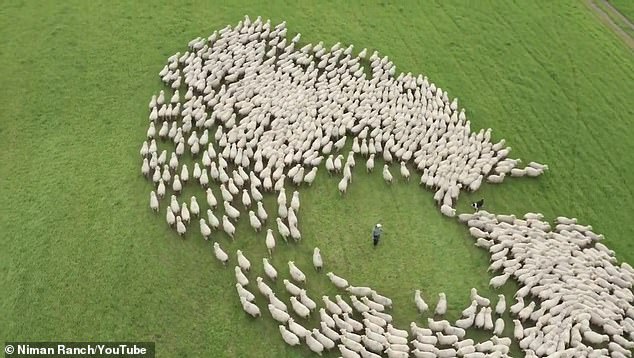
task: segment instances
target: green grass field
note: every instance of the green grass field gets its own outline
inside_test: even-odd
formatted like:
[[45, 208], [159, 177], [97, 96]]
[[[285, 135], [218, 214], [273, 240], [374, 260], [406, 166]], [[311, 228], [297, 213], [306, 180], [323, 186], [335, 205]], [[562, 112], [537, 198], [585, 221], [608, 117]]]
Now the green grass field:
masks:
[[[492, 127], [494, 141], [504, 138], [514, 148], [511, 156], [548, 163], [551, 169], [543, 177], [509, 180], [500, 186], [486, 185], [476, 194], [462, 195], [457, 211], [469, 211], [469, 201], [485, 197], [488, 211], [507, 213], [543, 212], [550, 220], [559, 214], [576, 217], [606, 236], [605, 244], [616, 251], [618, 259], [634, 263], [634, 193], [630, 182], [634, 177], [634, 109], [634, 62], [631, 51], [579, 1], [543, 1], [487, 2], [439, 1], [383, 3], [295, 2], [210, 3], [199, 1], [172, 1], [159, 7], [142, 2], [71, 1], [57, 2], [8, 1], [0, 9], [0, 182], [0, 340], [154, 340], [160, 357], [308, 357], [308, 349], [285, 346], [258, 295], [266, 319], [255, 322], [243, 313], [235, 292], [233, 268], [222, 269], [196, 228], [186, 241], [166, 226], [163, 211], [156, 217], [147, 206], [151, 185], [141, 177], [139, 149], [147, 128], [147, 102], [162, 86], [157, 75], [169, 55], [184, 50], [189, 40], [237, 22], [246, 14], [287, 22], [290, 34], [302, 32], [302, 45], [308, 42], [342, 43], [378, 50], [392, 59], [400, 71], [425, 74], [464, 106], [475, 130]], [[272, 262], [287, 276], [286, 261], [292, 259], [309, 274], [309, 295], [336, 294], [325, 276], [312, 273], [310, 255], [314, 246], [320, 246], [328, 269], [357, 285], [369, 285], [394, 299], [396, 324], [404, 326], [417, 317], [411, 294], [420, 287], [429, 303], [435, 304], [437, 292], [447, 292], [451, 320], [467, 305], [471, 286], [492, 297], [498, 293], [488, 288], [488, 253], [475, 247], [465, 227], [440, 215], [430, 193], [418, 187], [417, 179], [387, 187], [379, 172], [367, 176], [359, 159], [347, 197], [341, 199], [336, 189], [338, 180], [321, 172], [312, 188], [301, 188], [302, 206], [299, 217], [304, 237], [302, 245], [279, 245]], [[264, 234], [253, 235], [241, 219], [235, 244], [219, 234], [215, 236], [232, 255], [240, 247], [256, 266], [251, 281], [261, 272]], [[379, 248], [373, 251], [369, 234], [373, 223], [382, 221], [386, 232]], [[273, 213], [273, 196], [267, 200], [268, 213]], [[274, 288], [287, 300], [281, 283]], [[510, 293], [515, 289], [508, 283], [503, 292]]]
[[632, 1], [624, 0], [609, 0], [610, 3], [620, 12], [631, 21], [634, 21], [634, 4]]

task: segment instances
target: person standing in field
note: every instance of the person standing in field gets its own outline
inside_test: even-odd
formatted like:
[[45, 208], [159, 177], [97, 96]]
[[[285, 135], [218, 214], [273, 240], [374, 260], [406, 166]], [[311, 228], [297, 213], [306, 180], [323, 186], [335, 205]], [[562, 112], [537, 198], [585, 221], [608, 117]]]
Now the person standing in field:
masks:
[[373, 240], [373, 244], [375, 248], [378, 245], [382, 231], [382, 226], [379, 222], [379, 224], [376, 224], [373, 230], [372, 234]]

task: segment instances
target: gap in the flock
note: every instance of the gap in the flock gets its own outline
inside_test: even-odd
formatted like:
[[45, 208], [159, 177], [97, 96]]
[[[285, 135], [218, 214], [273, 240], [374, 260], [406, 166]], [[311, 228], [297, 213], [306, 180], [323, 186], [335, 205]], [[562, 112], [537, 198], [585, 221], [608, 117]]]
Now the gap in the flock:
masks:
[[[428, 317], [417, 314], [413, 300], [414, 289], [421, 289], [426, 300], [432, 305], [436, 304], [439, 292], [445, 292], [449, 303], [448, 317], [458, 318], [459, 313], [469, 302], [469, 291], [471, 287], [477, 287], [485, 292], [490, 278], [486, 273], [488, 254], [474, 246], [466, 230], [457, 220], [445, 217], [438, 210], [431, 192], [418, 185], [418, 178], [412, 177], [408, 183], [398, 174], [399, 164], [391, 163], [390, 170], [396, 175], [391, 185], [384, 181], [381, 174], [383, 160], [377, 160], [375, 172], [367, 173], [362, 156], [353, 170], [352, 182], [343, 196], [337, 191], [337, 184], [342, 175], [328, 175], [322, 165], [318, 178], [310, 188], [304, 187], [299, 190], [303, 199], [301, 224], [305, 233], [303, 241], [299, 246], [310, 244], [310, 249], [300, 248], [296, 255], [304, 254], [308, 259], [313, 246], [319, 246], [325, 261], [325, 271], [332, 271], [348, 279], [351, 284], [369, 286], [395, 300], [393, 314], [398, 325], [403, 326], [414, 320], [422, 321]], [[382, 223], [383, 233], [377, 246], [373, 248], [371, 232], [376, 223]]]

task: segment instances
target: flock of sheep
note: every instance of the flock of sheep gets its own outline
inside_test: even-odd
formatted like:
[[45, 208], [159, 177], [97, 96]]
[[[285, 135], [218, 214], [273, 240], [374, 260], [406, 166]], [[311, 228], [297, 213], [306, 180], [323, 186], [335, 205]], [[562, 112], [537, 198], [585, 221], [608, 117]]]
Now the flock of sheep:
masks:
[[[263, 230], [270, 217], [262, 202], [265, 191], [277, 193], [276, 232], [266, 228], [265, 245], [272, 256], [278, 238], [302, 241], [298, 223], [299, 192], [294, 189], [289, 204], [286, 185], [311, 185], [323, 161], [326, 171], [342, 176], [337, 189], [344, 195], [352, 181], [352, 169], [362, 157], [368, 172], [373, 171], [377, 154], [385, 163], [381, 172], [386, 183], [394, 180], [389, 163], [398, 162], [400, 175], [409, 180], [411, 168], [420, 172], [420, 184], [431, 190], [442, 214], [455, 217], [454, 206], [462, 190], [477, 191], [483, 182], [500, 183], [508, 176], [539, 176], [549, 167], [533, 162], [520, 169], [521, 160], [507, 158], [511, 150], [503, 140], [491, 144], [491, 129], [472, 132], [464, 111], [440, 88], [421, 75], [396, 74], [393, 62], [375, 52], [367, 58], [366, 48], [354, 55], [352, 45], [345, 48], [338, 43], [327, 49], [322, 43], [296, 48], [300, 34], [287, 41], [285, 22], [274, 26], [258, 17], [254, 22], [247, 17], [235, 27], [227, 26], [208, 37], [191, 40], [188, 51], [171, 56], [159, 76], [173, 91], [171, 95], [162, 90], [149, 102], [149, 128], [140, 152], [143, 159], [141, 172], [156, 185], [150, 194], [150, 208], [158, 213], [163, 205], [166, 222], [184, 237], [195, 219], [203, 237], [208, 240], [220, 229], [233, 239], [240, 216], [247, 217], [254, 231]], [[482, 212], [459, 215], [480, 245], [493, 253], [491, 269], [504, 271], [490, 283], [497, 288], [513, 276], [523, 285], [511, 310], [516, 316], [514, 335], [528, 356], [631, 356], [634, 312], [631, 288], [634, 272], [626, 263], [616, 267], [613, 253], [596, 241], [603, 237], [563, 217], [553, 231], [538, 213], [522, 219]], [[256, 278], [257, 289], [267, 299], [270, 316], [280, 323], [280, 335], [290, 346], [303, 342], [314, 352], [338, 348], [343, 357], [410, 357], [507, 357], [511, 338], [501, 336], [505, 322], [498, 316], [507, 308], [502, 294], [495, 308], [472, 289], [473, 304], [464, 310], [464, 317], [455, 322], [429, 320], [427, 329], [412, 324], [409, 332], [392, 327], [388, 311], [393, 302], [369, 287], [354, 287], [332, 273], [327, 274], [333, 284], [350, 294], [350, 304], [338, 294], [333, 300], [323, 295], [323, 309], [306, 294], [304, 273], [291, 261], [288, 268], [293, 282], [284, 279], [285, 288], [292, 295], [290, 311], [260, 276]], [[237, 294], [246, 313], [255, 316], [262, 315], [249, 288], [250, 260], [238, 249], [235, 269]], [[205, 200], [180, 198], [184, 185], [193, 182], [205, 189]], [[478, 343], [465, 338], [465, 330], [473, 326], [493, 332], [490, 340]], [[292, 317], [306, 318], [319, 311], [320, 327], [309, 331]], [[231, 260], [218, 241], [213, 242], [214, 255], [225, 265]], [[277, 281], [277, 270], [266, 258], [262, 258], [265, 276]], [[441, 316], [446, 310], [446, 298], [442, 293], [434, 312]], [[419, 291], [413, 300], [421, 312], [428, 309]], [[314, 249], [313, 264], [320, 270], [323, 264], [318, 247]], [[608, 343], [602, 351], [585, 344]], [[190, 156], [195, 159], [191, 168], [184, 161]], [[522, 321], [534, 322], [534, 326], [523, 328]], [[592, 324], [610, 335], [598, 334]], [[368, 61], [370, 74], [361, 63]], [[340, 153], [350, 145], [351, 149], [346, 155]]]

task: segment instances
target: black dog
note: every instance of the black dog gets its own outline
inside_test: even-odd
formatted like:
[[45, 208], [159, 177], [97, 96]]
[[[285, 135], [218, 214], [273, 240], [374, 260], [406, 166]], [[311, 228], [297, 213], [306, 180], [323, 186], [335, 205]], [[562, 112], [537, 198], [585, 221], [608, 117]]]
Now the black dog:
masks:
[[480, 200], [472, 203], [472, 207], [474, 208], [476, 212], [483, 208], [484, 204], [484, 199], [482, 199]]

